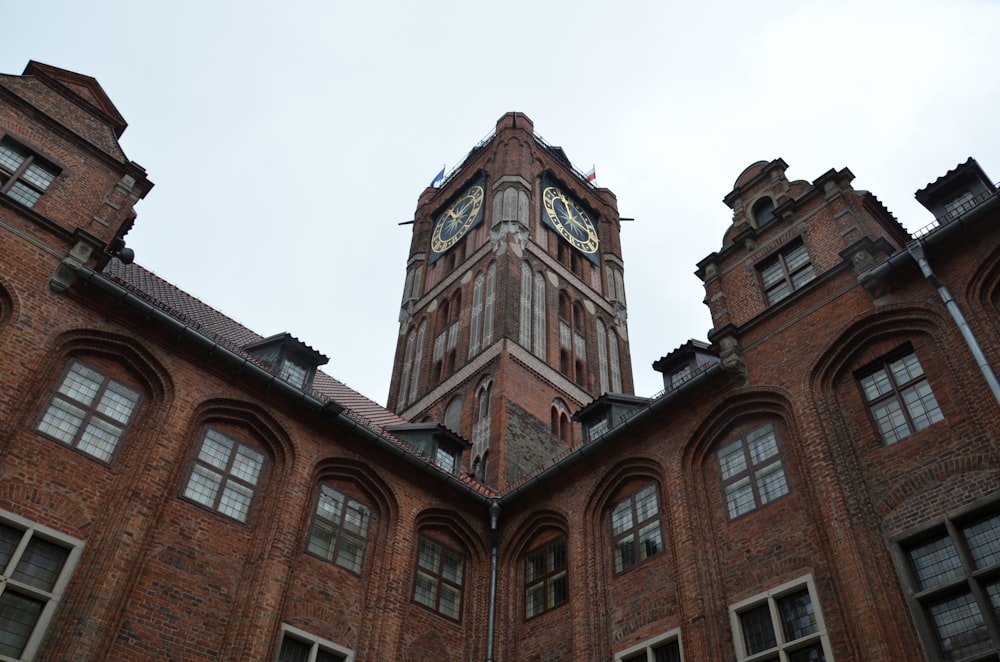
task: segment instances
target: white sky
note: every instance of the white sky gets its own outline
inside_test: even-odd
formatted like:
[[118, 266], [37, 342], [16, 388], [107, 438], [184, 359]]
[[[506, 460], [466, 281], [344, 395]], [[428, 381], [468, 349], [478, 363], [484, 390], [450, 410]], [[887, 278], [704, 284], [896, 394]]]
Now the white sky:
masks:
[[488, 5], [472, 2], [289, 2], [0, 0], [0, 73], [20, 74], [30, 58], [97, 78], [130, 125], [121, 142], [129, 157], [146, 167], [156, 187], [138, 207], [139, 219], [127, 239], [138, 262], [265, 336], [286, 330], [332, 358], [325, 370], [380, 403], [387, 395], [410, 230], [416, 199], [444, 163], [452, 169], [507, 110], [524, 112], [548, 143], [562, 146], [579, 170], [596, 164], [598, 184], [614, 191], [624, 218], [622, 235], [636, 394], [650, 396], [663, 386], [650, 364], [690, 338], [705, 339], [710, 323], [694, 264], [719, 247], [732, 213], [721, 201], [741, 171], [754, 160], [785, 158], [790, 178], [812, 180], [831, 168], [851, 168], [856, 188], [870, 190], [912, 231], [932, 221], [912, 193], [972, 155], [995, 180], [1000, 178], [1000, 75], [1000, 4], [994, 0], [734, 2], [511, 0]]

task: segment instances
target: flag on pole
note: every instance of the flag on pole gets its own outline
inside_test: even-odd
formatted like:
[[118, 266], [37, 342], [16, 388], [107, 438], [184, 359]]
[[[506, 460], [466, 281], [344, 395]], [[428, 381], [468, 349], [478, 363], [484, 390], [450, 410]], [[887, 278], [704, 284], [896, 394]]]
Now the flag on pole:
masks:
[[443, 182], [445, 173], [445, 166], [442, 166], [441, 171], [435, 176], [430, 184], [430, 187], [436, 187]]
[[595, 166], [592, 166], [590, 170], [585, 173], [584, 177], [587, 182], [592, 182], [596, 179], [596, 175]]

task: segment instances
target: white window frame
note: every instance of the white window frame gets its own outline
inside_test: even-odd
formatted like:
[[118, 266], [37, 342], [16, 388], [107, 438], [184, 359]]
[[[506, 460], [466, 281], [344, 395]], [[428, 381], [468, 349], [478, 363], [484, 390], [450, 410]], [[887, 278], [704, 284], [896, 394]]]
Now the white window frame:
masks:
[[315, 662], [319, 649], [335, 654], [345, 656], [345, 662], [355, 662], [355, 655], [353, 651], [328, 640], [323, 639], [286, 623], [282, 623], [279, 640], [273, 658], [274, 662], [278, 662], [282, 643], [287, 634], [303, 643], [310, 644], [311, 648], [308, 662]]
[[[816, 591], [814, 579], [811, 574], [785, 583], [765, 592], [739, 602], [730, 606], [730, 620], [738, 662], [771, 659], [777, 654], [779, 662], [787, 662], [789, 653], [798, 651], [803, 645], [819, 641], [823, 651], [825, 662], [834, 662], [822, 612]], [[784, 641], [784, 632], [776, 600], [802, 590], [807, 589], [816, 620], [817, 631], [788, 643]], [[752, 654], [748, 654], [740, 614], [767, 603], [775, 635], [778, 642], [776, 647]]]
[[663, 634], [616, 653], [613, 662], [621, 662], [625, 659], [645, 650], [648, 662], [654, 662], [655, 658], [653, 648], [665, 644], [676, 642], [678, 645], [681, 660], [684, 660], [684, 651], [681, 639], [681, 633], [680, 628], [675, 628]]
[[[0, 592], [6, 589], [8, 585], [16, 588], [19, 593], [28, 594], [38, 599], [45, 599], [46, 603], [31, 634], [28, 638], [20, 658], [0, 656], [0, 660], [17, 660], [21, 662], [29, 662], [34, 660], [49, 625], [62, 600], [63, 595], [83, 551], [84, 542], [61, 533], [55, 530], [36, 523], [8, 511], [0, 510], [0, 522], [24, 532], [15, 554], [22, 553], [30, 538], [37, 536], [63, 546], [70, 551], [51, 591], [46, 592], [21, 583], [0, 573]], [[0, 567], [0, 572], [7, 570]]]

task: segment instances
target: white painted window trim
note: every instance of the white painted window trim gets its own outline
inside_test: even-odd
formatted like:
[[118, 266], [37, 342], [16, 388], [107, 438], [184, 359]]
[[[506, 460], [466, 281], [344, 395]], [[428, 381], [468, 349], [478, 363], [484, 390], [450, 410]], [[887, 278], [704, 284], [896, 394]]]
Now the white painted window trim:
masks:
[[[834, 662], [828, 638], [821, 607], [817, 594], [813, 576], [810, 574], [782, 584], [770, 590], [741, 601], [730, 606], [730, 618], [736, 653], [736, 660], [740, 662], [772, 658], [777, 651], [779, 662], [787, 662], [789, 651], [788, 643], [778, 643], [777, 650], [771, 649], [750, 655], [747, 651], [740, 619], [740, 613], [767, 603], [776, 636], [783, 640], [783, 631], [777, 606], [777, 600], [787, 595], [800, 590], [804, 587], [808, 590], [817, 624], [817, 632], [809, 637], [810, 641], [819, 639], [826, 662]], [[794, 646], [790, 652], [798, 651], [798, 646]]]
[[676, 641], [680, 650], [681, 661], [684, 659], [684, 652], [680, 634], [680, 628], [675, 628], [667, 632], [616, 653], [614, 658], [614, 662], [619, 662], [628, 657], [645, 650], [648, 662], [655, 662], [653, 647]]
[[[84, 542], [71, 537], [52, 529], [36, 523], [8, 511], [0, 510], [0, 522], [29, 533], [31, 538], [37, 536], [65, 546], [69, 551], [67, 558], [52, 589], [48, 594], [47, 601], [19, 659], [24, 662], [30, 662], [35, 659], [38, 648], [44, 640], [45, 632], [62, 600], [62, 596], [68, 584], [82, 553]], [[40, 598], [45, 593], [37, 590], [29, 591]], [[20, 547], [26, 545], [23, 532]], [[4, 574], [4, 583], [8, 582]]]
[[277, 662], [280, 654], [281, 645], [286, 634], [290, 634], [293, 638], [308, 644], [313, 645], [307, 662], [315, 662], [319, 648], [322, 648], [329, 652], [345, 656], [347, 662], [355, 662], [354, 652], [331, 641], [326, 640], [294, 627], [284, 622], [281, 628], [281, 635], [278, 642], [273, 659]]

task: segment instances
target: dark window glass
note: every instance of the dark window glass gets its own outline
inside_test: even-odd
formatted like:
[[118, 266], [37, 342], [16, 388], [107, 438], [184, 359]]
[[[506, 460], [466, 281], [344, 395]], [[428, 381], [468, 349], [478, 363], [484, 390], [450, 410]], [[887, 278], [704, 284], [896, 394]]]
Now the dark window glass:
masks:
[[660, 510], [656, 483], [650, 483], [614, 506], [611, 513], [614, 567], [616, 573], [626, 570], [646, 560], [662, 551], [663, 545], [660, 521]]
[[938, 421], [943, 420], [943, 416], [924, 372], [915, 354], [911, 351], [901, 356], [892, 357], [879, 361], [876, 366], [860, 376], [859, 381], [873, 419], [884, 443], [889, 444], [904, 438]]

